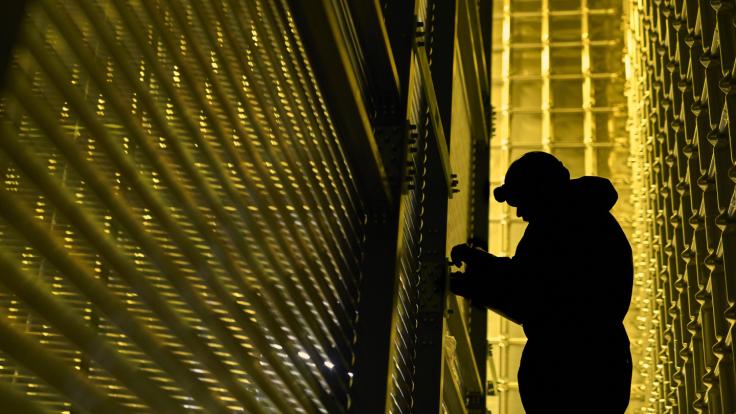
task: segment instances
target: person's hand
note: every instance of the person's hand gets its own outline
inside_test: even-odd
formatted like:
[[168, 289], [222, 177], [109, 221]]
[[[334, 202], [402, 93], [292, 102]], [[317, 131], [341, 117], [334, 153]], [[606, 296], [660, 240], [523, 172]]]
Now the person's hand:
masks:
[[473, 285], [473, 281], [470, 276], [460, 272], [453, 272], [450, 276], [449, 284], [449, 288], [452, 293], [459, 296], [468, 297], [472, 294], [474, 290]]
[[480, 249], [472, 247], [466, 243], [455, 245], [451, 250], [450, 258], [453, 266], [460, 267], [464, 263], [471, 268], [479, 268], [484, 258], [490, 254]]

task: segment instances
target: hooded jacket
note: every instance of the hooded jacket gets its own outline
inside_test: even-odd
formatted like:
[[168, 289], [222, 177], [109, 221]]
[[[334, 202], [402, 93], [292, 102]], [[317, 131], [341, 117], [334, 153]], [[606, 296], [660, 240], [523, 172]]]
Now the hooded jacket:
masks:
[[[600, 177], [582, 177], [570, 181], [555, 205], [546, 206], [544, 216], [530, 222], [512, 258], [498, 257], [485, 253], [467, 267], [467, 277], [459, 277], [463, 282], [454, 286], [453, 290], [478, 304], [492, 309], [523, 326], [528, 341], [523, 353], [519, 373], [519, 384], [523, 403], [528, 414], [560, 412], [622, 413], [628, 403], [631, 371], [628, 337], [622, 323], [630, 304], [633, 281], [632, 251], [623, 231], [610, 212], [618, 197], [610, 181]], [[570, 381], [578, 383], [582, 380], [598, 385], [586, 392], [587, 398], [594, 398], [598, 389], [606, 389], [615, 394], [609, 399], [616, 399], [616, 403], [601, 411], [587, 407], [577, 411], [573, 405], [557, 411], [546, 405], [554, 395], [550, 393], [550, 381]], [[592, 366], [603, 371], [595, 371], [597, 378], [590, 376]]]
[[[465, 294], [478, 304], [486, 306], [523, 325], [528, 338], [533, 338], [537, 332], [573, 325], [574, 330], [579, 331], [579, 323], [593, 319], [603, 326], [620, 324], [628, 311], [633, 283], [633, 265], [631, 248], [622, 229], [610, 212], [619, 197], [610, 181], [600, 177], [587, 176], [571, 180], [565, 193], [560, 196], [559, 204], [548, 207], [548, 215], [529, 224], [512, 258], [498, 257], [489, 254], [469, 271], [473, 282]], [[549, 321], [553, 317], [558, 320], [554, 324]]]

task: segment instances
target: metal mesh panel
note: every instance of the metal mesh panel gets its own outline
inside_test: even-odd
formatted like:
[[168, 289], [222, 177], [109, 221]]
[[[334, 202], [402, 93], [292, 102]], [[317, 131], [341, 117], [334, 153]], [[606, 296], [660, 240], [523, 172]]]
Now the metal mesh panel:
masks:
[[346, 410], [363, 237], [364, 206], [315, 82], [285, 1], [68, 1], [44, 0], [33, 3], [23, 24], [1, 105], [0, 264], [3, 275], [0, 291], [0, 400], [31, 410], [111, 412], [247, 411], [252, 412], [341, 412]]

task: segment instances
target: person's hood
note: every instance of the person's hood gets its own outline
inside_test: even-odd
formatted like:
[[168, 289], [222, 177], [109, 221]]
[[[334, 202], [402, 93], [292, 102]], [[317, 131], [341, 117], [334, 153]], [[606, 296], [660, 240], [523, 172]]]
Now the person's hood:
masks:
[[609, 211], [615, 204], [618, 198], [618, 194], [610, 180], [602, 177], [592, 176], [583, 176], [569, 181], [569, 191], [570, 205], [586, 211]]

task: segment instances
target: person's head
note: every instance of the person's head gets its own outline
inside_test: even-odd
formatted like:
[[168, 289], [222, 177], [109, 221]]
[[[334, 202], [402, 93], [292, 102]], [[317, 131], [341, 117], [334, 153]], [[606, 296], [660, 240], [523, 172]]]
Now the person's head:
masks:
[[525, 154], [510, 165], [504, 180], [504, 184], [494, 190], [494, 198], [500, 202], [507, 202], [510, 206], [517, 207], [517, 216], [528, 222], [535, 220], [552, 210], [570, 180], [570, 174], [561, 161], [549, 153], [534, 151]]

